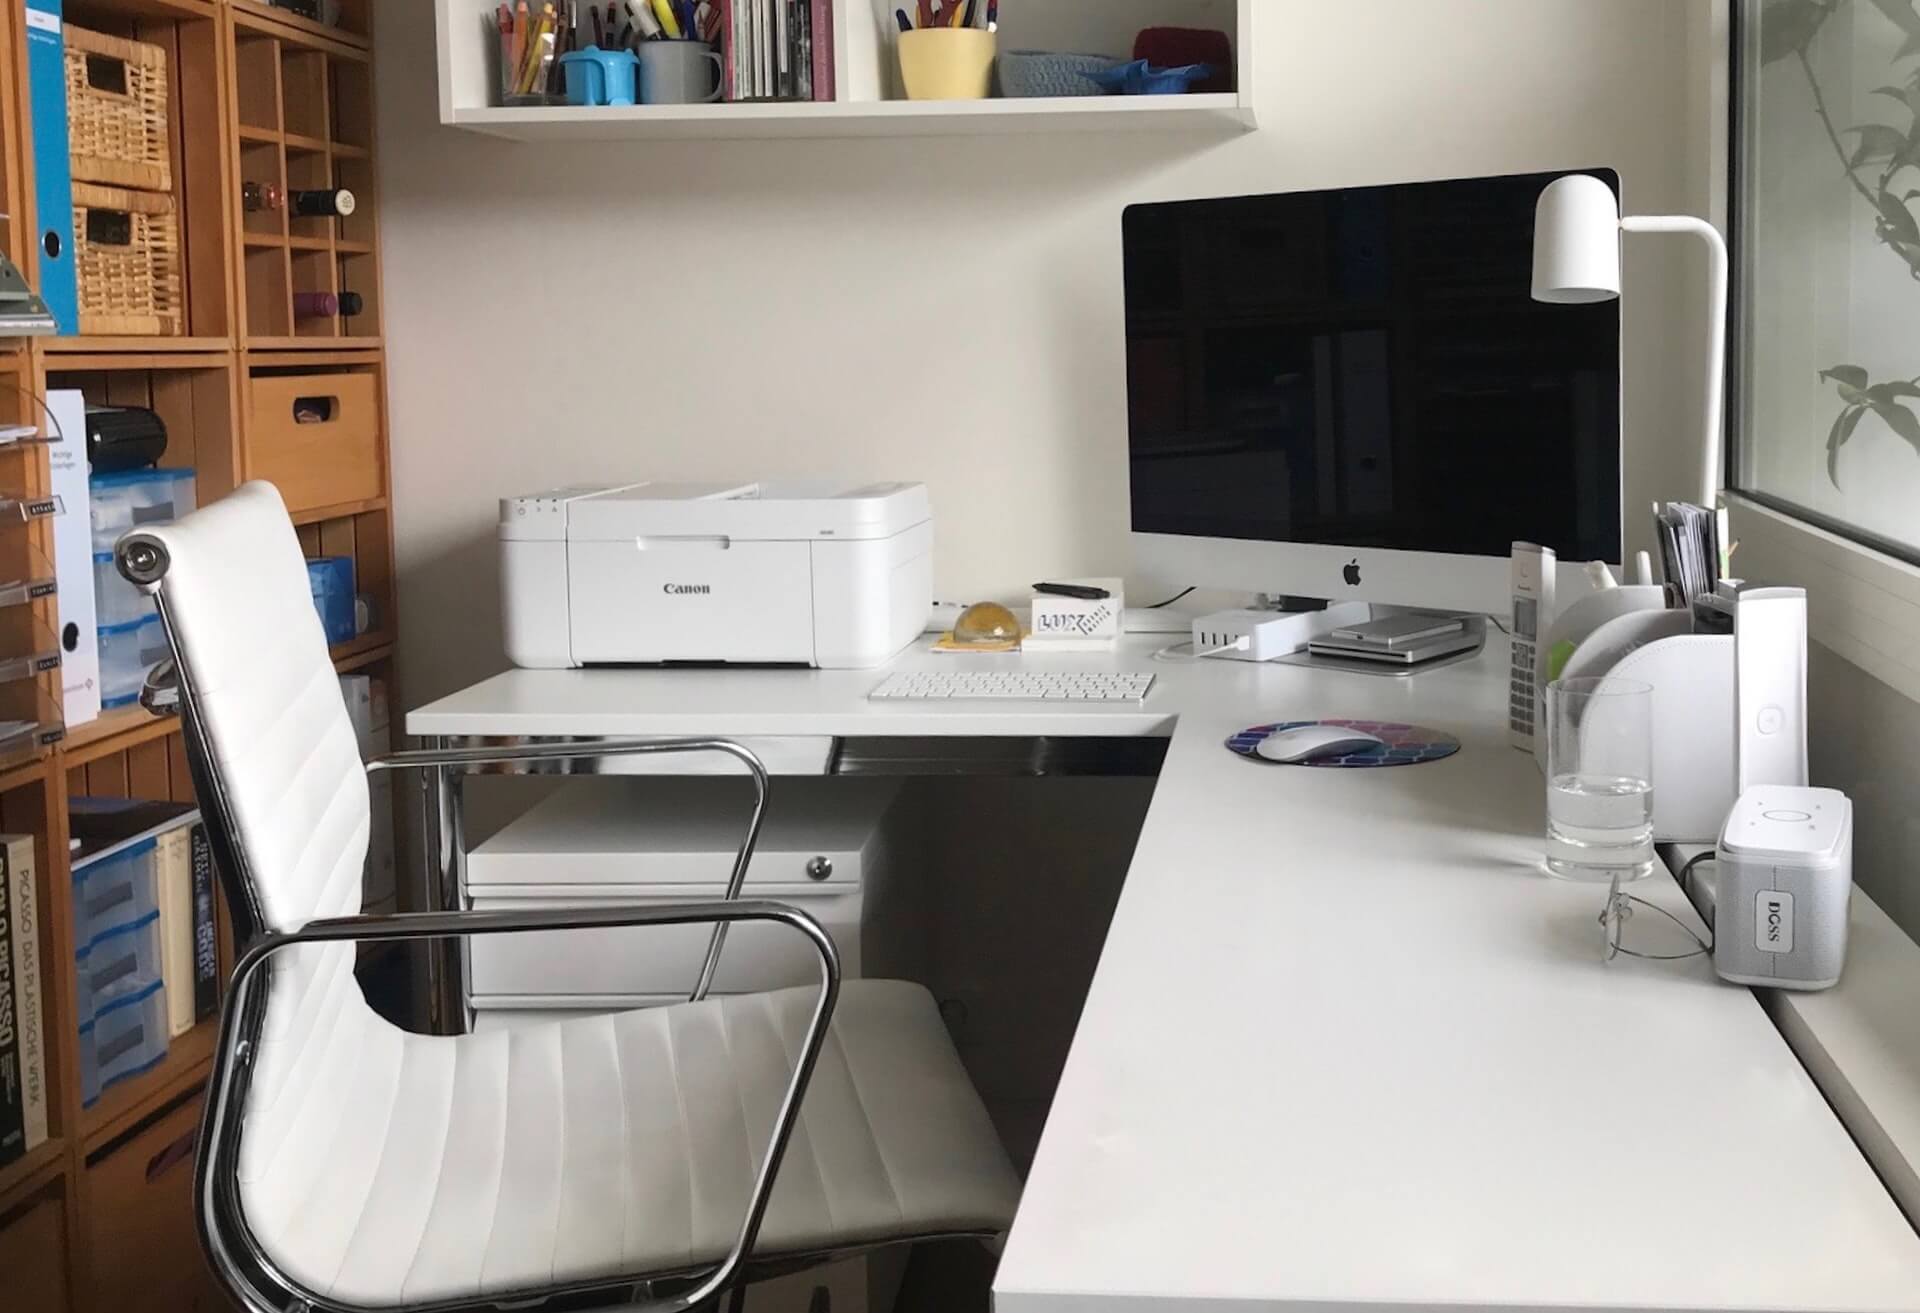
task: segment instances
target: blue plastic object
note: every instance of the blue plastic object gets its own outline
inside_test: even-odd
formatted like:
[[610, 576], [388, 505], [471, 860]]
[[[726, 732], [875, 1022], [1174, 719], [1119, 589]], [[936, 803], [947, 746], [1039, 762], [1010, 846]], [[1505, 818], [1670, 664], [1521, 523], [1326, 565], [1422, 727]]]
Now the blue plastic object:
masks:
[[351, 557], [328, 557], [308, 560], [311, 595], [329, 646], [351, 641], [356, 635], [354, 565]]
[[593, 45], [561, 56], [559, 61], [564, 71], [568, 104], [580, 106], [630, 106], [636, 104], [639, 60], [630, 50], [604, 51]]
[[1142, 58], [1102, 72], [1088, 73], [1084, 75], [1107, 90], [1130, 95], [1158, 95], [1183, 94], [1189, 91], [1192, 85], [1213, 75], [1212, 65], [1198, 64], [1166, 68], [1155, 68]]

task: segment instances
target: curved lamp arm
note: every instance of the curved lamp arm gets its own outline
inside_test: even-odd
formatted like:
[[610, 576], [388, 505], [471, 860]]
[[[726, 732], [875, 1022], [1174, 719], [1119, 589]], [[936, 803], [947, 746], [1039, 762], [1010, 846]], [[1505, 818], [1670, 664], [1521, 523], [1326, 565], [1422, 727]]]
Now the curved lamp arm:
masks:
[[1730, 260], [1727, 244], [1718, 229], [1703, 219], [1691, 216], [1627, 216], [1620, 221], [1625, 232], [1684, 234], [1699, 238], [1707, 245], [1710, 259], [1709, 323], [1708, 358], [1706, 362], [1705, 436], [1702, 475], [1702, 506], [1711, 509], [1717, 504], [1722, 488], [1721, 456], [1724, 439], [1724, 413], [1726, 350], [1730, 273]]

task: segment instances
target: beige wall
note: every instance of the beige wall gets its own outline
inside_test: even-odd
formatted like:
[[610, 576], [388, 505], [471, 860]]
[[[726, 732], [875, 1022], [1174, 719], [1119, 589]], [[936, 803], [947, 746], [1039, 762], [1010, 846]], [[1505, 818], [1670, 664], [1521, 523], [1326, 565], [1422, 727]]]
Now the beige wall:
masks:
[[[493, 523], [497, 497], [570, 481], [664, 476], [733, 478], [825, 473], [926, 480], [937, 503], [941, 597], [1010, 595], [1038, 576], [1123, 569], [1126, 559], [1119, 212], [1133, 201], [1596, 165], [1620, 169], [1630, 205], [1644, 211], [1704, 205], [1696, 63], [1707, 0], [1255, 0], [1260, 132], [1232, 139], [1102, 136], [540, 147], [499, 142], [438, 126], [434, 109], [431, 6], [383, 3], [379, 101], [405, 700], [410, 704], [501, 668]], [[1697, 404], [1689, 253], [1642, 241], [1630, 253], [1626, 371], [1629, 508], [1687, 488]]]

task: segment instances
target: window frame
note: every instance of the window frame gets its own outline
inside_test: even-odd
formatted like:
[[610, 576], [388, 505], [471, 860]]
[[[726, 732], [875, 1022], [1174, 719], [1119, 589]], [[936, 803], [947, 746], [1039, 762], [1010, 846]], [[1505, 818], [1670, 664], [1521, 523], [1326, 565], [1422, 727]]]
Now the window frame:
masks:
[[1746, 408], [1740, 404], [1745, 337], [1743, 313], [1748, 295], [1742, 257], [1749, 234], [1743, 186], [1748, 112], [1744, 92], [1751, 73], [1744, 60], [1745, 34], [1765, 0], [1730, 0], [1728, 28], [1728, 107], [1726, 139], [1727, 231], [1734, 272], [1730, 283], [1724, 448], [1728, 504], [1739, 549], [1734, 559], [1736, 575], [1803, 587], [1808, 591], [1810, 638], [1908, 697], [1920, 700], [1920, 551], [1778, 496], [1743, 485], [1741, 454]]

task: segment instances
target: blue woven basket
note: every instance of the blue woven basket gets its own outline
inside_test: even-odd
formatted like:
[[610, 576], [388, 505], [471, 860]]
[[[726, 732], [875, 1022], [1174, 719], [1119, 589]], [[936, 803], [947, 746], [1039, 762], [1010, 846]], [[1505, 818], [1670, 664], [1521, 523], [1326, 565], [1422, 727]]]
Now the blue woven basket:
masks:
[[1063, 97], [1096, 96], [1109, 94], [1087, 76], [1111, 69], [1123, 61], [1111, 56], [1033, 51], [1007, 51], [998, 56], [998, 70], [1002, 96], [1009, 98]]

